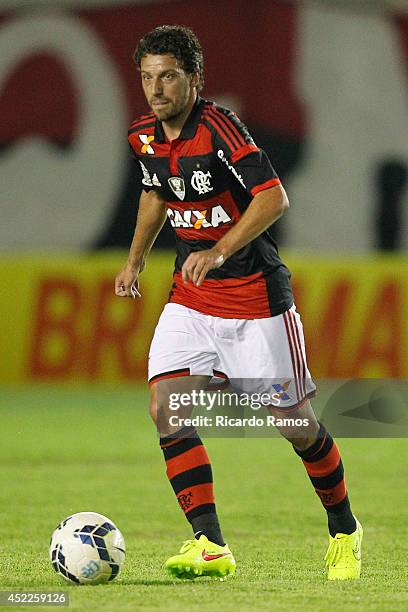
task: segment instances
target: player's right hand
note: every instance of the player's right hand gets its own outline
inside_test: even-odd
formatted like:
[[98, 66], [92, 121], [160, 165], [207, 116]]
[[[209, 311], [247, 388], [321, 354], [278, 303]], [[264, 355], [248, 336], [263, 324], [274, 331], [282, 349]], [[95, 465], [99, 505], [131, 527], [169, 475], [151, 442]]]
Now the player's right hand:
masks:
[[115, 294], [120, 297], [127, 297], [135, 299], [141, 297], [139, 290], [139, 283], [138, 278], [140, 270], [141, 271], [139, 267], [132, 266], [128, 262], [115, 278]]

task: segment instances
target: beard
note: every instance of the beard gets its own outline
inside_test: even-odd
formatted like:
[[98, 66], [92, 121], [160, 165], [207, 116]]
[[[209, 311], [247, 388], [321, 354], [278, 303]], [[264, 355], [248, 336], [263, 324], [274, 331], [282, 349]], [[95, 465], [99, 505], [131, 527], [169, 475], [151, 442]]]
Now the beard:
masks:
[[151, 106], [153, 112], [160, 121], [164, 121], [168, 122], [176, 119], [183, 113], [188, 103], [188, 96], [187, 94], [175, 102], [171, 100], [164, 98], [167, 103], [165, 107], [155, 107], [151, 102], [150, 106]]

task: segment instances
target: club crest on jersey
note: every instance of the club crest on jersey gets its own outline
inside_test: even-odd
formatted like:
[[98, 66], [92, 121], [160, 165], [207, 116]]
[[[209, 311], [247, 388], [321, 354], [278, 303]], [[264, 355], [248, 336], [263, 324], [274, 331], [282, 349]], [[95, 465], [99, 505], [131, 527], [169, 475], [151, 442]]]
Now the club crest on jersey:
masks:
[[198, 211], [199, 210], [186, 210], [180, 211], [171, 209], [167, 209], [167, 215], [173, 228], [188, 228], [195, 229], [216, 228], [224, 224], [231, 222], [231, 218], [221, 205], [216, 205], [210, 209]]
[[155, 153], [154, 149], [153, 148], [150, 143], [154, 141], [154, 135], [140, 134], [139, 133], [139, 138], [142, 143], [141, 152], [141, 153], [145, 154], [154, 155]]
[[211, 174], [208, 170], [206, 173], [200, 170], [193, 171], [193, 175], [191, 179], [191, 184], [194, 189], [200, 194], [204, 194], [212, 191], [214, 189], [210, 184]]
[[168, 180], [169, 185], [174, 194], [181, 200], [184, 200], [185, 196], [185, 186], [184, 179], [180, 177], [170, 177]]

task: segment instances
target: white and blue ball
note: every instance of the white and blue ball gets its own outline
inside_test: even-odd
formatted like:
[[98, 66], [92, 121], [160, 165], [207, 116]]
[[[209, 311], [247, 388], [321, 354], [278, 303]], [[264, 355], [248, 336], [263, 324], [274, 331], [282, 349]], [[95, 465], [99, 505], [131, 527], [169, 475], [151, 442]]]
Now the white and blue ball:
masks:
[[56, 572], [69, 582], [79, 584], [98, 584], [110, 582], [117, 576], [125, 560], [125, 544], [123, 536], [120, 531], [110, 519], [100, 514], [92, 512], [80, 512], [68, 517], [60, 523], [52, 534], [50, 546], [50, 557], [52, 565]]

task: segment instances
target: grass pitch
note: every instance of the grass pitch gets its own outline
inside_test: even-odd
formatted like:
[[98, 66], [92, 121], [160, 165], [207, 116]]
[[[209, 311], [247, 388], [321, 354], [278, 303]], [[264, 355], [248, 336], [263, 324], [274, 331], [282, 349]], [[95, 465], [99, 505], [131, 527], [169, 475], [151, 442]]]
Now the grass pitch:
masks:
[[[207, 439], [207, 448], [212, 459], [218, 508], [225, 536], [237, 559], [237, 575], [225, 582], [203, 579], [192, 582], [172, 582], [161, 568], [162, 562], [179, 548], [181, 541], [192, 535], [168, 483], [156, 435], [147, 415], [147, 393], [143, 387], [78, 390], [43, 386], [24, 390], [2, 389], [0, 401], [1, 429], [0, 466], [0, 583], [1, 589], [69, 590], [71, 609], [107, 611], [140, 610], [315, 610], [408, 610], [407, 563], [408, 541], [408, 515], [406, 499], [408, 440], [339, 440], [353, 506], [365, 529], [362, 580], [353, 582], [329, 584], [322, 572], [327, 537], [325, 517], [300, 461], [283, 439]], [[57, 524], [69, 514], [86, 510], [99, 512], [113, 519], [126, 537], [127, 557], [123, 571], [113, 583], [94, 587], [67, 585], [55, 574], [48, 560], [49, 536]]]

